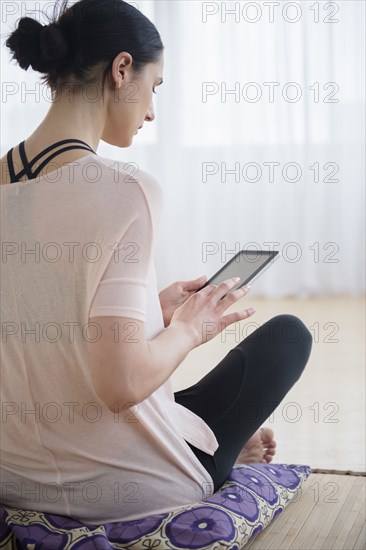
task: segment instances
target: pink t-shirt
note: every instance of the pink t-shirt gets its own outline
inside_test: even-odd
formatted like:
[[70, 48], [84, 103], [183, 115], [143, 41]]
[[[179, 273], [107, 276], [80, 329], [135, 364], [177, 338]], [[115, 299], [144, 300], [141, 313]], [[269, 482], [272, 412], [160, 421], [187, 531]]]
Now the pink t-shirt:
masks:
[[154, 239], [162, 207], [162, 191], [155, 178], [131, 165], [91, 154], [36, 179], [1, 186], [1, 228], [2, 250], [1, 275], [1, 404], [2, 410], [0, 440], [0, 501], [2, 505], [65, 515], [92, 524], [138, 519], [200, 501], [213, 493], [213, 480], [190, 449], [186, 441], [212, 456], [219, 445], [211, 429], [199, 416], [175, 402], [170, 379], [144, 401], [118, 413], [111, 412], [96, 394], [91, 384], [88, 363], [88, 342], [98, 339], [98, 326], [90, 324], [90, 318], [105, 315], [131, 317], [145, 322], [146, 340], [153, 339], [164, 327], [157, 287], [154, 263]]

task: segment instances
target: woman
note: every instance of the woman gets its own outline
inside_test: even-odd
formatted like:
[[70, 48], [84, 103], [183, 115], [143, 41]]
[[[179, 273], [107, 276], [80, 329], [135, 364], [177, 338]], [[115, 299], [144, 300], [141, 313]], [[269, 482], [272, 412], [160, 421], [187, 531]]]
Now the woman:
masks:
[[[137, 519], [199, 501], [215, 492], [226, 480], [235, 462], [270, 462], [276, 450], [272, 430], [260, 428], [301, 375], [311, 353], [311, 334], [298, 317], [278, 314], [231, 350], [203, 379], [191, 387], [173, 394], [171, 375], [190, 351], [234, 323], [249, 318], [255, 310], [247, 309], [225, 315], [225, 310], [249, 292], [243, 288], [222, 298], [236, 283], [235, 279], [199, 290], [206, 278], [175, 283], [158, 294], [153, 258], [156, 229], [162, 206], [161, 188], [155, 179], [141, 169], [131, 175], [131, 167], [96, 154], [100, 139], [118, 147], [128, 147], [145, 121], [154, 121], [152, 94], [163, 81], [163, 46], [157, 29], [139, 10], [121, 0], [82, 0], [68, 8], [65, 2], [53, 22], [45, 26], [30, 18], [22, 18], [6, 42], [21, 68], [41, 71], [54, 96], [48, 115], [25, 141], [10, 150], [1, 160], [2, 177], [1, 186], [3, 256], [2, 267], [2, 390], [1, 504], [65, 515], [90, 524]], [[217, 327], [216, 332], [204, 333], [205, 322]], [[295, 327], [297, 338], [288, 337], [288, 327]]]

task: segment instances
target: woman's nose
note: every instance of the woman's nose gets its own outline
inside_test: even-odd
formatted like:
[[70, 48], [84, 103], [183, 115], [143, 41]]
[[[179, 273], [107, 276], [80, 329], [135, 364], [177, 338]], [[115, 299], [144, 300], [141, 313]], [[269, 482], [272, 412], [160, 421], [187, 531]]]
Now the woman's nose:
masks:
[[153, 104], [151, 104], [147, 113], [144, 120], [152, 122], [155, 118], [155, 112], [154, 114]]

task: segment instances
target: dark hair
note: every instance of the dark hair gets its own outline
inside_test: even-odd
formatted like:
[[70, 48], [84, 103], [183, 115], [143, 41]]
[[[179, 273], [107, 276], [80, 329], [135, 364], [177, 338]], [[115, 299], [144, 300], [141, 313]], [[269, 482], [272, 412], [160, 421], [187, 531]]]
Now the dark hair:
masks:
[[61, 8], [57, 16], [58, 0], [56, 0], [53, 17], [48, 19], [50, 25], [44, 25], [32, 18], [24, 17], [18, 21], [18, 27], [11, 33], [6, 42], [6, 46], [13, 52], [13, 57], [23, 69], [28, 70], [30, 65], [34, 70], [46, 74], [42, 79], [54, 92], [59, 91], [63, 80], [71, 75], [75, 76], [78, 84], [82, 86], [95, 82], [97, 64], [104, 68], [102, 83], [103, 92], [106, 78], [111, 69], [114, 58], [122, 51], [126, 51], [133, 57], [133, 69], [138, 73], [148, 62], [157, 62], [164, 47], [158, 31], [152, 22], [135, 7], [122, 0], [81, 0], [67, 8], [68, 0], [62, 0]]

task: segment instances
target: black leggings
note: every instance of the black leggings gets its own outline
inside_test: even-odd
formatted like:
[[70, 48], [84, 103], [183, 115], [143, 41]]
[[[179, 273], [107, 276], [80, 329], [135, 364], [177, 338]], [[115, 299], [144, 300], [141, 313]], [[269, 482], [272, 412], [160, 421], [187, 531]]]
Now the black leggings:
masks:
[[310, 332], [301, 320], [296, 316], [283, 314], [274, 317], [243, 340], [226, 355], [215, 368], [194, 385], [181, 391], [175, 392], [175, 400], [202, 418], [215, 433], [219, 446], [213, 457], [188, 443], [193, 452], [213, 479], [215, 492], [220, 488], [229, 475], [243, 446], [273, 412], [300, 377], [310, 356], [312, 345], [312, 337]]

